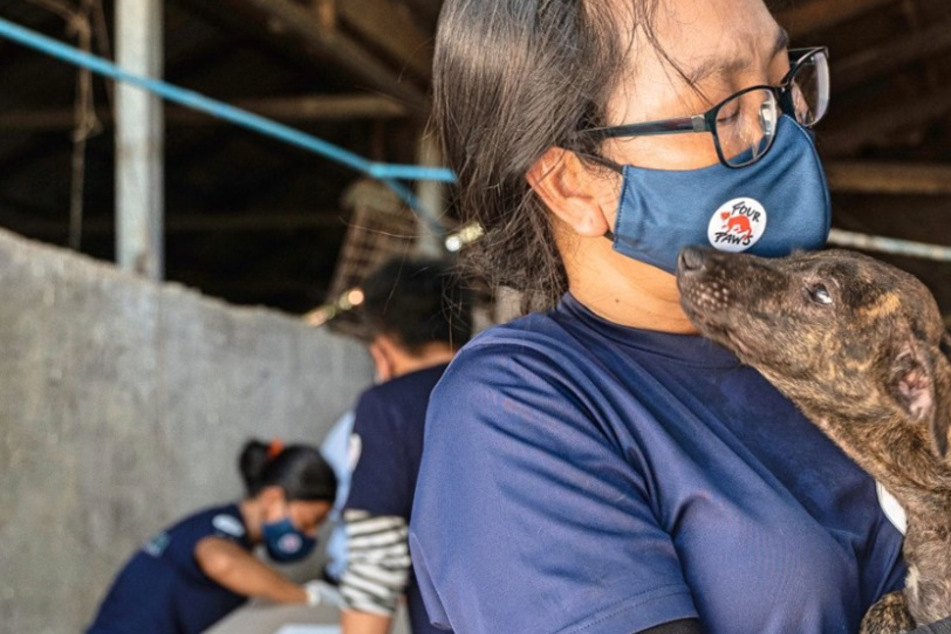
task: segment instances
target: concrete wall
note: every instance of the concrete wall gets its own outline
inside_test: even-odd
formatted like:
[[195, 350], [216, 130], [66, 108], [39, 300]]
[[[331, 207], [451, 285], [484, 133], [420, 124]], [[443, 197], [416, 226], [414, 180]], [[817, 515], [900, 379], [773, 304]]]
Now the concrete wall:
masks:
[[78, 632], [88, 622], [104, 590], [123, 561], [148, 537], [164, 525], [197, 508], [241, 496], [236, 457], [242, 442], [251, 435], [317, 442], [369, 382], [372, 370], [360, 344], [303, 326], [298, 320], [268, 310], [235, 308], [175, 285], [156, 285], [122, 273], [105, 264], [0, 232], [0, 631], [21, 634]]

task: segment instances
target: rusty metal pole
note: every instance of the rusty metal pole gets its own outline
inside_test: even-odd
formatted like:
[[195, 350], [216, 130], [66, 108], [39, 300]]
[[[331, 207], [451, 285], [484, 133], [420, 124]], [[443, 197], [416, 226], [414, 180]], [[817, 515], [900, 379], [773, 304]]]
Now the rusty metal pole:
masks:
[[[164, 119], [161, 99], [141, 89], [119, 82], [116, 87], [115, 99], [116, 115], [116, 165], [115, 169], [116, 219], [116, 258], [120, 268], [157, 280], [164, 276], [164, 242], [163, 238], [164, 194]], [[163, 70], [163, 0], [117, 0], [115, 11], [116, 33], [116, 62], [122, 69], [145, 76], [160, 78]]]

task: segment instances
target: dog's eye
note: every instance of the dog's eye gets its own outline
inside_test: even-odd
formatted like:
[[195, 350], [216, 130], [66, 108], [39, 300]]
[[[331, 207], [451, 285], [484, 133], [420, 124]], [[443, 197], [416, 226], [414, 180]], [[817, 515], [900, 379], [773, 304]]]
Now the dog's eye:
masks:
[[822, 305], [831, 305], [833, 301], [832, 297], [827, 288], [822, 284], [816, 284], [807, 289], [811, 300], [816, 303]]

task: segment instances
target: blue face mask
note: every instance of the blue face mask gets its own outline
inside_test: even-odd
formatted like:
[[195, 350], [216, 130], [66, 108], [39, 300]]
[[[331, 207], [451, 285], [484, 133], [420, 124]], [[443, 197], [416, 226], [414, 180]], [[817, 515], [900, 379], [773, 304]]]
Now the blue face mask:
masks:
[[263, 524], [262, 528], [263, 540], [269, 557], [276, 562], [291, 562], [298, 561], [308, 556], [314, 549], [317, 543], [315, 539], [303, 533], [294, 527], [289, 518], [286, 517], [277, 521]]
[[829, 233], [831, 218], [830, 196], [824, 173], [809, 131], [784, 114], [780, 118], [772, 148], [759, 161], [746, 167], [731, 169], [719, 164], [696, 170], [678, 171], [654, 170], [631, 166], [623, 167], [623, 185], [613, 237], [615, 251], [674, 274], [680, 248], [690, 245], [708, 245], [720, 250], [734, 252], [744, 251], [767, 257], [785, 256], [795, 250], [816, 250], [824, 245]]

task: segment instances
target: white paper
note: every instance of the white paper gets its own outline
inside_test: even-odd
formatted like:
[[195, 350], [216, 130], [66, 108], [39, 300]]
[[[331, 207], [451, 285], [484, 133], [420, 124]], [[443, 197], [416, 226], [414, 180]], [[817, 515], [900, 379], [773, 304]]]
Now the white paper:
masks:
[[339, 625], [333, 624], [286, 624], [279, 629], [273, 634], [340, 634], [341, 632]]

